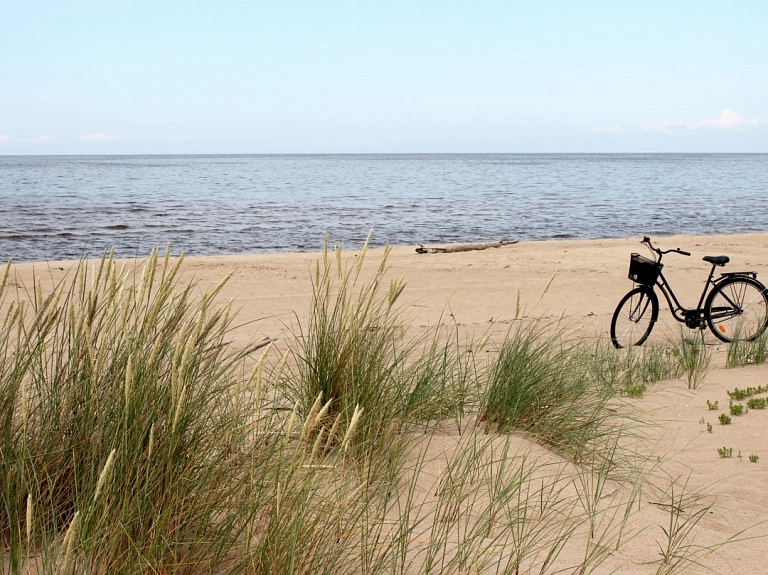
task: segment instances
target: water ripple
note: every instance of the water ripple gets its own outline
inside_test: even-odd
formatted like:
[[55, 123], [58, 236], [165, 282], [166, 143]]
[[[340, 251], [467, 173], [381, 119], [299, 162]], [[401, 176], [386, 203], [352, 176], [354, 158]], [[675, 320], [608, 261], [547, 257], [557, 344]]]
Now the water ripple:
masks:
[[0, 254], [22, 261], [94, 256], [115, 244], [118, 256], [131, 257], [171, 242], [175, 250], [197, 255], [319, 249], [326, 231], [331, 243], [341, 241], [346, 247], [358, 246], [368, 229], [373, 226], [375, 245], [509, 239], [594, 238], [683, 233], [732, 233], [768, 230], [768, 155], [665, 154], [486, 155], [191, 156], [0, 157]]

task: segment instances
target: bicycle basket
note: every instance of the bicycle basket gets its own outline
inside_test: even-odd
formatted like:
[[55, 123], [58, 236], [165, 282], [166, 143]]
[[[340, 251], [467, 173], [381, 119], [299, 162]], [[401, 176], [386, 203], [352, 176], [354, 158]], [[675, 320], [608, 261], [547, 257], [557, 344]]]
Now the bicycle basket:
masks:
[[633, 282], [644, 285], [651, 286], [655, 285], [657, 279], [661, 271], [663, 265], [636, 253], [631, 253], [629, 272], [628, 276]]

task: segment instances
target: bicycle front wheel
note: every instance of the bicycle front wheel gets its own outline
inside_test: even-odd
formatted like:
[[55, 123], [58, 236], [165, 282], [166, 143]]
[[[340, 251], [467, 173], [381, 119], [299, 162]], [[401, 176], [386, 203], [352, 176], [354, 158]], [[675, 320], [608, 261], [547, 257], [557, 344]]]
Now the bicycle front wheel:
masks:
[[718, 284], [710, 294], [705, 305], [705, 310], [708, 327], [716, 337], [725, 342], [730, 342], [736, 339], [750, 341], [758, 337], [768, 326], [768, 297], [765, 286], [750, 277], [731, 277]]
[[618, 305], [613, 315], [610, 334], [613, 345], [618, 348], [642, 345], [650, 334], [658, 317], [659, 304], [657, 296], [651, 287], [645, 286], [639, 286], [627, 293]]

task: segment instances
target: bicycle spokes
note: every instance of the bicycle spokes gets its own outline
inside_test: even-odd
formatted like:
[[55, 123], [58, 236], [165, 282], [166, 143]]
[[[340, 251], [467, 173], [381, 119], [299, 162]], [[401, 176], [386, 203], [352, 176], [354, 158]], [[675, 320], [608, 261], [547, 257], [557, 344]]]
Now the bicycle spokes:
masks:
[[626, 295], [617, 308], [611, 323], [611, 336], [614, 346], [618, 348], [642, 344], [648, 336], [658, 315], [658, 301], [654, 293], [647, 288], [636, 288]]
[[629, 320], [635, 323], [641, 322], [645, 314], [650, 303], [650, 299], [644, 294], [640, 294], [637, 298], [637, 302], [632, 307], [629, 316]]
[[736, 277], [717, 286], [712, 294], [708, 310], [710, 327], [717, 336], [728, 341], [739, 339], [751, 340], [758, 336], [765, 327], [768, 320], [768, 301], [761, 284], [747, 278], [740, 278]]

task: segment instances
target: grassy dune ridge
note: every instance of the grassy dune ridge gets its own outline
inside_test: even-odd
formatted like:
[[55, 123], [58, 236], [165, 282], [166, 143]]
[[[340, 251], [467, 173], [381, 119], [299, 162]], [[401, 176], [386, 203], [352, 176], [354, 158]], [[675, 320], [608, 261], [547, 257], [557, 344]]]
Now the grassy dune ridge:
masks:
[[240, 350], [229, 342], [234, 319], [230, 304], [217, 303], [220, 285], [205, 293], [177, 279], [184, 260], [153, 252], [141, 268], [119, 267], [110, 254], [96, 262], [82, 262], [67, 279], [52, 286], [38, 275], [29, 286], [15, 281], [10, 263], [0, 286], [0, 417], [2, 482], [0, 510], [3, 573], [589, 573], [610, 565], [611, 555], [641, 530], [633, 519], [650, 493], [665, 509], [664, 538], [648, 572], [675, 573], [712, 549], [692, 544], [696, 526], [711, 503], [686, 491], [685, 484], [657, 473], [657, 458], [644, 450], [642, 429], [627, 403], [653, 381], [682, 374], [679, 354], [651, 349], [620, 353], [558, 321], [515, 320], [502, 342], [470, 336], [457, 327], [411, 328], [399, 304], [405, 285], [403, 278], [387, 279], [387, 250], [373, 271], [364, 264], [366, 249], [352, 262], [326, 247], [312, 278], [311, 314], [281, 349], [257, 343]]

